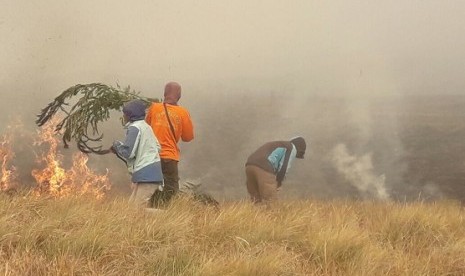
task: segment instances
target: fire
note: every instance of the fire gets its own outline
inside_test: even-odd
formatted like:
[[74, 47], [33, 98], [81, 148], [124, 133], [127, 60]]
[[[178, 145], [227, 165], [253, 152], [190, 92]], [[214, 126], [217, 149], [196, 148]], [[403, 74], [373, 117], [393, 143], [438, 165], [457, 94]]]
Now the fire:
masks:
[[54, 130], [54, 125], [56, 125], [56, 120], [53, 120], [41, 128], [38, 134], [38, 140], [33, 144], [39, 146], [48, 145], [48, 152], [37, 157], [37, 163], [46, 166], [42, 169], [36, 169], [32, 171], [32, 175], [35, 179], [37, 185], [33, 193], [38, 196], [50, 196], [58, 198], [72, 196], [91, 195], [98, 199], [102, 198], [111, 187], [111, 184], [108, 177], [108, 172], [103, 175], [99, 175], [87, 167], [88, 157], [80, 152], [74, 154], [71, 168], [67, 170], [63, 167], [63, 155], [58, 152], [58, 147], [59, 141]]
[[11, 131], [8, 131], [7, 134], [3, 135], [0, 144], [0, 150], [1, 170], [0, 187], [0, 191], [7, 191], [15, 187], [17, 183], [17, 175], [15, 167], [11, 165], [11, 161], [14, 157], [14, 153], [11, 146], [12, 139], [12, 135]]

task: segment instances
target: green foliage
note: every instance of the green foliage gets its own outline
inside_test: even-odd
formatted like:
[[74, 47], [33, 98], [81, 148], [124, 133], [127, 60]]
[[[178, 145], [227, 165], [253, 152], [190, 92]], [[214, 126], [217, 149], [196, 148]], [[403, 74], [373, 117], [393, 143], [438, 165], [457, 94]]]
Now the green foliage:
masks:
[[[78, 84], [67, 89], [58, 96], [41, 111], [36, 122], [39, 127], [50, 121], [56, 115], [58, 111], [62, 111], [65, 115], [56, 126], [55, 131], [63, 134], [63, 141], [66, 148], [71, 140], [75, 140], [80, 151], [87, 153], [92, 153], [103, 154], [108, 152], [102, 149], [102, 145], [90, 145], [90, 143], [99, 143], [103, 137], [98, 128], [98, 124], [109, 119], [111, 110], [121, 111], [124, 103], [134, 99], [140, 99], [144, 101], [148, 104], [151, 102], [159, 102], [158, 99], [147, 98], [140, 96], [138, 92], [132, 91], [129, 86], [123, 89], [118, 84], [116, 88], [100, 83], [93, 83], [89, 84]], [[69, 100], [76, 97], [79, 97], [74, 105], [70, 106]]]

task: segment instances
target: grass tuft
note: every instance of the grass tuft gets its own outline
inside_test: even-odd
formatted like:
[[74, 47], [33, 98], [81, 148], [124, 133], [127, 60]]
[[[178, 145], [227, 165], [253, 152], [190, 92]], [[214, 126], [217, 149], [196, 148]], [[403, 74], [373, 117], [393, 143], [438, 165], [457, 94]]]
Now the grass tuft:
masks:
[[48, 199], [30, 197], [26, 195], [8, 196], [0, 194], [0, 273], [7, 275], [465, 275], [465, 213], [460, 204], [447, 201], [432, 203], [417, 202], [407, 203], [386, 203], [362, 201], [284, 201], [268, 206], [256, 206], [246, 202], [223, 203], [220, 210], [203, 205], [184, 197], [178, 198], [163, 211], [149, 212], [131, 207], [125, 200], [101, 201], [82, 198]]

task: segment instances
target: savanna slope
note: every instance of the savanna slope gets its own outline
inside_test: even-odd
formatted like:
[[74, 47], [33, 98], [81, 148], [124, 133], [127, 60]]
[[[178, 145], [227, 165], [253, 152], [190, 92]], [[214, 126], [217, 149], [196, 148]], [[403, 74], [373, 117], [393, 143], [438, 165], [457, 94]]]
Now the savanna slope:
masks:
[[0, 195], [0, 273], [6, 275], [465, 275], [465, 213], [463, 207], [454, 202], [422, 203], [383, 203], [352, 201], [331, 201], [325, 202], [313, 200], [281, 202], [271, 207], [255, 206], [245, 202], [224, 203], [219, 210], [201, 205], [186, 198], [179, 198], [164, 211], [155, 213], [148, 213], [129, 207], [124, 200], [101, 201], [85, 198], [46, 199], [27, 196], [14, 196]]

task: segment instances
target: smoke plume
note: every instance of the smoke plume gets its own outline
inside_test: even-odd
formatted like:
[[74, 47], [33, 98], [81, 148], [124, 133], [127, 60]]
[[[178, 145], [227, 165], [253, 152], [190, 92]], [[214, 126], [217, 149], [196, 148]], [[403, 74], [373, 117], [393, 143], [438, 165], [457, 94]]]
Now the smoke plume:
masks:
[[373, 197], [384, 201], [390, 198], [385, 186], [385, 174], [377, 175], [375, 174], [373, 166], [371, 153], [360, 156], [351, 155], [344, 144], [337, 144], [331, 152], [331, 158], [339, 173], [343, 175], [349, 183], [358, 189], [364, 198], [368, 198]]

